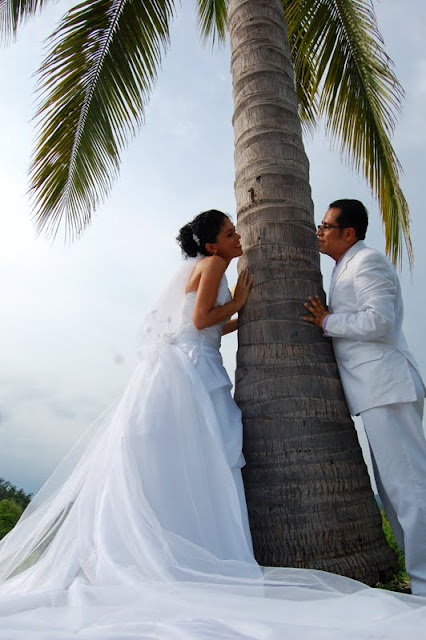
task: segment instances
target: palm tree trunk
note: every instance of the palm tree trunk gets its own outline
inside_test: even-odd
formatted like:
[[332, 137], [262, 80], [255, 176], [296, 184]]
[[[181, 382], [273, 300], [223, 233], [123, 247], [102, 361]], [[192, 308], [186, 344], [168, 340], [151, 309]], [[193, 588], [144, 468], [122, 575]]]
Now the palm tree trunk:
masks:
[[262, 565], [308, 567], [331, 571], [374, 584], [387, 577], [395, 570], [395, 555], [387, 545], [354, 426], [347, 409], [331, 345], [318, 328], [303, 321], [304, 303], [308, 295], [323, 294], [309, 180], [309, 166], [303, 145], [291, 62], [285, 35], [285, 19], [281, 0], [230, 0], [228, 19], [231, 45], [234, 104], [236, 191], [239, 230], [245, 251], [240, 266], [248, 266], [255, 276], [255, 285], [240, 321], [236, 382], [236, 399], [243, 412], [244, 430], [244, 451], [247, 462], [244, 474], [253, 540], [257, 559]]

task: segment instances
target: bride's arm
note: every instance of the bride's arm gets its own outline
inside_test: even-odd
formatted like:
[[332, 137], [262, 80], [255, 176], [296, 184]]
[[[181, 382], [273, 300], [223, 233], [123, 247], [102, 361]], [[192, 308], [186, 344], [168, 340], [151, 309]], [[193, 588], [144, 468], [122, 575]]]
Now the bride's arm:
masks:
[[232, 300], [223, 305], [215, 306], [221, 280], [228, 264], [218, 256], [211, 256], [204, 262], [196, 297], [193, 314], [193, 322], [197, 329], [203, 329], [217, 324], [224, 321], [237, 312], [243, 307], [247, 299], [248, 295], [253, 279], [248, 277], [248, 272], [244, 271], [240, 274], [234, 296]]
[[225, 323], [222, 329], [222, 335], [225, 335], [234, 331], [238, 329], [238, 318], [234, 318]]

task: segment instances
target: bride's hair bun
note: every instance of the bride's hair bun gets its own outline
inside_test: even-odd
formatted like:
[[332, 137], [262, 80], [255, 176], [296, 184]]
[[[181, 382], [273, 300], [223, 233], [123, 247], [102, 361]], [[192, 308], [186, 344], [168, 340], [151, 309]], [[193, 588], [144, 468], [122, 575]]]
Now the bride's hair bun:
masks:
[[200, 213], [189, 223], [185, 225], [180, 229], [177, 241], [181, 248], [183, 254], [187, 257], [195, 257], [199, 254], [206, 256], [211, 255], [205, 247], [206, 243], [214, 243], [223, 224], [224, 220], [227, 216], [222, 212], [214, 209]]
[[187, 224], [180, 229], [177, 239], [178, 244], [179, 244], [184, 255], [188, 257], [196, 257], [198, 250], [198, 245], [195, 238], [190, 224]]

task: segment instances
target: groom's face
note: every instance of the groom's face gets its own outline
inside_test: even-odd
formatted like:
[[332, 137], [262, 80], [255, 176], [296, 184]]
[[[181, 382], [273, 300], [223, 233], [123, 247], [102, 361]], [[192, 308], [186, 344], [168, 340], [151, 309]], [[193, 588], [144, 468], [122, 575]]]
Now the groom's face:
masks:
[[319, 251], [324, 254], [328, 255], [337, 261], [350, 246], [347, 236], [347, 229], [341, 227], [337, 220], [338, 217], [341, 212], [340, 208], [330, 208], [325, 214], [321, 223], [318, 227], [316, 233], [318, 240]]

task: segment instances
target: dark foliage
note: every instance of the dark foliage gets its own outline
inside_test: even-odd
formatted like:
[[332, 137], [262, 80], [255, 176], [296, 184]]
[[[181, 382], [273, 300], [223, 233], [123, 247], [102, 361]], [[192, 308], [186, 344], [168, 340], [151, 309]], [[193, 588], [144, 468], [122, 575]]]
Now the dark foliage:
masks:
[[5, 479], [0, 478], [0, 501], [6, 499], [10, 500], [14, 500], [23, 510], [27, 507], [31, 499], [32, 494], [26, 494], [23, 490], [16, 487], [9, 482], [4, 480]]

